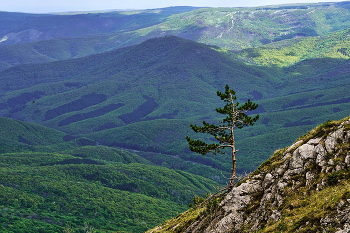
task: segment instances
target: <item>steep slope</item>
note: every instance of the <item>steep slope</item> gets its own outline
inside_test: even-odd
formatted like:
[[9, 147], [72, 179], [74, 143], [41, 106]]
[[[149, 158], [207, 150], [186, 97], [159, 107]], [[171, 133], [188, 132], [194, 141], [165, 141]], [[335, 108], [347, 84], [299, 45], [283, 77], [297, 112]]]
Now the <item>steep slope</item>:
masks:
[[[287, 39], [314, 36], [321, 36], [350, 26], [349, 15], [349, 2], [305, 4], [267, 6], [255, 8], [211, 8], [199, 9], [188, 7], [178, 7], [131, 12], [85, 13], [61, 15], [36, 15], [0, 12], [0, 21], [2, 25], [0, 29], [0, 70], [17, 64], [30, 63], [36, 63], [80, 57], [88, 55], [137, 44], [151, 38], [167, 35], [173, 35], [212, 45], [235, 50], [260, 46], [266, 44]], [[30, 43], [15, 45], [13, 43], [31, 42], [45, 39], [40, 43]], [[7, 44], [12, 46], [3, 46]]]
[[217, 199], [212, 200], [203, 205], [199, 205], [148, 232], [270, 232], [349, 232], [350, 191], [350, 116], [338, 122], [328, 121], [301, 137], [290, 147], [276, 151], [274, 155], [234, 188]]

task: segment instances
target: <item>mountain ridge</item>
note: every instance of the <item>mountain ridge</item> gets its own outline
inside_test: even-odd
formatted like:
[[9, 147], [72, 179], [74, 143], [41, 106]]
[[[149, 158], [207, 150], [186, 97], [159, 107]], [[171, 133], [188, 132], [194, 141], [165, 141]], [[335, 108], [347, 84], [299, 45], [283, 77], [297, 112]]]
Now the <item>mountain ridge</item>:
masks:
[[[120, 147], [176, 155], [187, 161], [205, 161], [205, 159], [189, 154], [183, 136], [190, 133], [188, 125], [196, 121], [200, 122], [205, 118], [215, 120], [217, 116], [212, 111], [220, 104], [214, 93], [226, 83], [233, 87], [242, 101], [249, 98], [257, 98], [262, 121], [255, 126], [245, 130], [237, 131], [237, 135], [241, 140], [238, 145], [242, 154], [256, 157], [243, 162], [247, 167], [241, 168], [240, 172], [253, 169], [266, 158], [258, 148], [251, 148], [249, 144], [253, 137], [263, 143], [264, 147], [274, 150], [278, 140], [287, 140], [281, 136], [286, 133], [291, 134], [291, 126], [296, 126], [294, 137], [310, 129], [312, 125], [322, 122], [330, 118], [340, 118], [348, 114], [346, 108], [349, 96], [343, 81], [347, 79], [347, 74], [336, 76], [301, 85], [306, 80], [310, 78], [308, 74], [314, 71], [319, 75], [326, 75], [332, 69], [337, 70], [340, 64], [343, 70], [347, 70], [346, 59], [325, 58], [322, 71], [318, 69], [318, 59], [305, 61], [308, 73], [304, 74], [304, 66], [297, 64], [293, 67], [275, 68], [245, 64], [236, 60], [229, 54], [215, 47], [172, 36], [150, 39], [140, 44], [96, 55], [65, 61], [59, 61], [43, 64], [16, 66], [0, 72], [0, 78], [3, 94], [0, 98], [0, 115], [38, 123], [63, 131], [75, 137], [87, 137], [103, 145]], [[230, 169], [224, 156], [215, 157], [210, 155], [206, 163], [225, 171]], [[314, 120], [307, 120], [314, 115]], [[172, 132], [175, 127], [179, 132]], [[238, 158], [245, 160], [245, 155]], [[262, 132], [268, 133], [261, 137]]]
[[[157, 9], [145, 11], [100, 13], [56, 16], [46, 16], [50, 17], [62, 17], [68, 19], [59, 21], [49, 20], [44, 23], [51, 30], [59, 25], [72, 24], [77, 29], [61, 38], [55, 37], [48, 41], [9, 46], [1, 46], [9, 40], [2, 39], [0, 46], [0, 53], [6, 55], [0, 58], [0, 69], [23, 63], [43, 62], [51, 60], [62, 60], [85, 56], [127, 46], [138, 44], [148, 39], [168, 35], [173, 35], [208, 44], [219, 46], [223, 48], [239, 50], [245, 48], [258, 47], [272, 42], [299, 37], [320, 36], [349, 27], [349, 2], [330, 3], [278, 6], [243, 8], [207, 8], [203, 9], [180, 7]], [[104, 24], [99, 28], [90, 28], [88, 34], [81, 32], [77, 23], [81, 21], [82, 25], [88, 25], [82, 18], [86, 18], [87, 22], [92, 21], [92, 26], [104, 21], [113, 22], [121, 19], [123, 28], [107, 27], [108, 33], [99, 33], [100, 28], [106, 28]], [[46, 35], [44, 31], [20, 24], [15, 27], [21, 28], [26, 31], [25, 35], [29, 36], [31, 31], [34, 36]], [[3, 34], [0, 27], [0, 39], [12, 30], [5, 27], [12, 24], [4, 24]], [[59, 29], [52, 33], [48, 33], [49, 38], [56, 34]], [[63, 33], [71, 30], [64, 27]], [[19, 34], [15, 29], [11, 34]], [[260, 30], [262, 24], [265, 30]], [[51, 21], [56, 24], [52, 26]]]

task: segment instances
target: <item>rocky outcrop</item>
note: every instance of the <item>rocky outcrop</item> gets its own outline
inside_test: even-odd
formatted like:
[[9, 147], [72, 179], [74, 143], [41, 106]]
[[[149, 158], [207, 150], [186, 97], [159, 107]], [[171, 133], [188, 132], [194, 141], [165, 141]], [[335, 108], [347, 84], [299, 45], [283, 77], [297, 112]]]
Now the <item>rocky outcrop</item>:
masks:
[[[202, 210], [198, 215], [180, 229], [173, 227], [173, 232], [207, 232], [211, 233], [242, 232], [255, 232], [259, 230], [271, 232], [335, 232], [339, 233], [350, 232], [350, 124], [350, 118], [340, 122], [327, 122], [304, 136], [290, 147], [276, 152], [273, 157], [264, 163], [251, 175], [225, 195], [219, 203], [214, 211]], [[160, 232], [167, 232], [164, 227]], [[187, 214], [192, 213], [188, 210]]]

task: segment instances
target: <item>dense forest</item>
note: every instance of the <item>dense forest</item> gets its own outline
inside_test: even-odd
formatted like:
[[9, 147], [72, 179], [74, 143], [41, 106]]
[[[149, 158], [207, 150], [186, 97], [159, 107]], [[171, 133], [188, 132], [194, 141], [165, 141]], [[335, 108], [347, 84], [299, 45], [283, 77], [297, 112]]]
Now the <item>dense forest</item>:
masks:
[[[300, 4], [254, 8], [209, 8], [175, 7], [148, 10], [49, 14], [33, 14], [0, 12], [0, 174], [0, 231], [11, 232], [59, 232], [63, 230], [82, 232], [91, 227], [98, 232], [143, 232], [187, 209], [194, 196], [204, 196], [227, 184], [232, 166], [229, 156], [222, 154], [201, 156], [190, 151], [185, 136], [198, 138], [188, 125], [204, 121], [217, 124], [220, 118], [214, 110], [222, 104], [216, 94], [227, 84], [237, 93], [238, 101], [242, 103], [250, 99], [260, 106], [251, 113], [261, 115], [254, 126], [235, 130], [237, 153], [237, 173], [242, 174], [254, 171], [277, 150], [293, 143], [295, 139], [329, 119], [338, 120], [350, 115], [349, 70], [350, 42], [350, 1], [336, 3]], [[210, 138], [202, 134], [200, 140], [210, 142]]]

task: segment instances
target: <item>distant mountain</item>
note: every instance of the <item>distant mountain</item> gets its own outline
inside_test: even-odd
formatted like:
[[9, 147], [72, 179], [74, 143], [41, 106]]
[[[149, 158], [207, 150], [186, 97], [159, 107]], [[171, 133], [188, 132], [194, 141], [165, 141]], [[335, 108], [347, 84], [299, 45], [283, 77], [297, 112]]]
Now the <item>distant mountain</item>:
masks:
[[0, 69], [24, 63], [38, 63], [75, 58], [137, 44], [149, 39], [166, 35], [173, 35], [199, 42], [236, 50], [255, 47], [288, 39], [315, 36], [322, 36], [332, 32], [350, 27], [350, 2], [308, 4], [281, 5], [252, 8], [205, 8], [200, 9], [188, 7], [175, 7], [142, 11], [87, 13], [59, 15], [38, 15], [0, 12], [0, 61]]
[[[350, 103], [348, 75], [345, 71], [349, 62], [340, 49], [337, 53], [339, 57], [328, 56], [320, 58], [307, 59], [286, 68], [281, 67], [244, 64], [237, 55], [233, 55], [228, 51], [172, 36], [152, 39], [137, 45], [83, 58], [33, 65], [21, 65], [0, 72], [1, 91], [3, 94], [0, 98], [0, 115], [38, 123], [64, 132], [74, 137], [86, 137], [101, 145], [115, 146], [143, 151], [177, 155], [185, 161], [191, 161], [229, 172], [230, 166], [225, 155], [208, 156], [204, 157], [189, 153], [184, 136], [191, 134], [189, 123], [199, 123], [204, 119], [216, 122], [218, 118], [214, 109], [222, 104], [215, 93], [228, 83], [236, 92], [239, 98], [243, 101], [249, 98], [261, 105], [255, 113], [260, 113], [262, 119], [255, 126], [242, 130], [237, 130], [238, 162], [239, 172], [255, 169], [276, 147], [289, 143], [293, 138], [330, 118], [339, 118], [349, 114], [348, 107]], [[332, 40], [333, 47], [341, 44], [337, 32]]]
[[[203, 122], [217, 123], [220, 119], [214, 109], [224, 105], [215, 94], [227, 84], [236, 91], [240, 103], [250, 99], [259, 104], [259, 108], [250, 114], [260, 114], [260, 119], [254, 126], [235, 131], [237, 154], [237, 173], [242, 174], [254, 170], [276, 150], [276, 155], [258, 168], [269, 172], [267, 166], [279, 167], [282, 151], [277, 149], [290, 145], [297, 136], [304, 134], [304, 145], [325, 144], [306, 141], [310, 135], [323, 137], [340, 125], [326, 120], [339, 119], [350, 115], [349, 68], [350, 2], [284, 5], [255, 8], [209, 8], [175, 7], [151, 10], [127, 12], [76, 13], [60, 15], [41, 15], [0, 12], [0, 63], [0, 197], [0, 231], [26, 232], [51, 231], [81, 231], [93, 227], [98, 231], [142, 232], [183, 211], [193, 196], [215, 191], [216, 184], [225, 184], [232, 165], [228, 155], [198, 155], [189, 151], [185, 135], [208, 140], [206, 136], [194, 135], [189, 126]], [[283, 224], [270, 226], [275, 230], [283, 230], [290, 225], [294, 231], [298, 224], [312, 227], [314, 222], [328, 220], [322, 216], [310, 220], [312, 224], [306, 224], [304, 216], [296, 225], [282, 219]], [[172, 230], [191, 225], [193, 215], [171, 228]], [[334, 157], [332, 170], [340, 171], [338, 165], [349, 159]], [[259, 191], [247, 211], [252, 214], [258, 206]], [[327, 122], [316, 129], [316, 134], [306, 132], [323, 122]], [[199, 218], [207, 221], [209, 217], [203, 212]], [[309, 177], [313, 165], [304, 170]], [[334, 183], [333, 175], [326, 178]], [[339, 144], [339, 148], [344, 149], [347, 145]], [[216, 204], [212, 202], [206, 206], [212, 207]], [[295, 204], [293, 198], [287, 203]], [[291, 178], [303, 181], [302, 177]], [[269, 182], [269, 176], [263, 180]]]
[[47, 14], [14, 13], [10, 12], [0, 12], [0, 20], [1, 24], [0, 31], [1, 45], [19, 44], [24, 43], [63, 38], [80, 38], [88, 36], [130, 31], [136, 30], [158, 24], [166, 20], [172, 15], [199, 9], [194, 7], [170, 7], [168, 8], [146, 10], [124, 11], [90, 12]]

